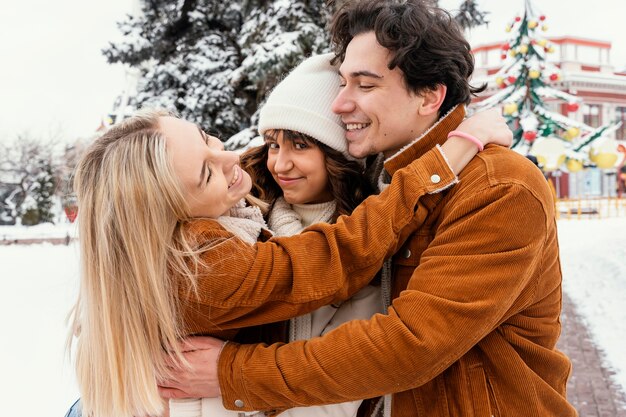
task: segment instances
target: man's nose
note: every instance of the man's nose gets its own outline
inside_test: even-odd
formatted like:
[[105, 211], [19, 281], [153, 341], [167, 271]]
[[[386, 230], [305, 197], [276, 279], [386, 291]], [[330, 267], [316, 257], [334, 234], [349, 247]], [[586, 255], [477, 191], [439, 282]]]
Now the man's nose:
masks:
[[354, 110], [354, 103], [347, 88], [343, 87], [332, 103], [331, 108], [333, 112], [340, 115], [342, 114], [349, 113]]

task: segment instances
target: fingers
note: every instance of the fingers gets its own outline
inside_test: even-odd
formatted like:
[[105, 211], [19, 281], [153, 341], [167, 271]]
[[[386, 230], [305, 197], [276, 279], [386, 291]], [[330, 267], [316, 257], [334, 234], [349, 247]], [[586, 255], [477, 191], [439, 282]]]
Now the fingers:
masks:
[[224, 341], [212, 337], [204, 336], [196, 336], [192, 337], [189, 337], [182, 340], [181, 341], [179, 346], [183, 352], [187, 352], [196, 350], [207, 349], [220, 349], [224, 342]]
[[159, 386], [158, 389], [159, 394], [162, 398], [169, 399], [171, 399], [194, 398], [181, 390], [173, 388]]

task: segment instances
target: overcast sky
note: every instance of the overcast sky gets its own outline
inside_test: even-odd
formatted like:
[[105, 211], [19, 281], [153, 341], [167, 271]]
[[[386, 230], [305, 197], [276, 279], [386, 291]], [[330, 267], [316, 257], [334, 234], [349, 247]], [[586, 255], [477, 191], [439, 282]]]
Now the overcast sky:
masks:
[[[121, 65], [108, 65], [100, 52], [111, 40], [120, 39], [116, 23], [133, 9], [134, 0], [0, 0], [0, 141], [9, 140], [23, 132], [43, 138], [60, 134], [69, 140], [91, 134], [110, 109], [114, 100], [124, 87], [124, 71]], [[546, 15], [549, 27], [548, 36], [570, 35], [613, 42], [611, 60], [617, 69], [626, 69], [626, 2], [622, 0], [534, 0], [535, 9]], [[473, 44], [502, 40], [507, 37], [504, 28], [523, 7], [523, 0], [478, 0], [481, 8], [490, 12], [488, 28], [475, 29], [468, 35]], [[461, 0], [440, 0], [441, 7], [457, 8]]]

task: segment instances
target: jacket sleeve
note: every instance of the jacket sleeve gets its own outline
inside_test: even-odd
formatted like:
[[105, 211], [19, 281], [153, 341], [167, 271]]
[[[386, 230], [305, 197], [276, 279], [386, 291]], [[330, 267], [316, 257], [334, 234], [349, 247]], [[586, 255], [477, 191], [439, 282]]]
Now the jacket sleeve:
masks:
[[522, 184], [488, 184], [470, 195], [456, 194], [454, 204], [447, 203], [435, 238], [423, 253], [406, 289], [395, 299], [387, 315], [378, 314], [369, 320], [351, 321], [322, 337], [287, 344], [261, 345], [227, 344], [220, 357], [218, 374], [225, 407], [233, 409], [236, 399], [244, 402], [239, 409], [276, 410], [294, 406], [340, 402], [404, 391], [424, 384], [445, 370], [506, 319], [516, 303], [531, 303], [532, 295], [525, 299], [519, 296], [524, 289], [534, 289], [545, 245], [551, 235], [546, 229], [553, 219], [547, 200]]
[[419, 226], [441, 198], [439, 190], [456, 182], [456, 177], [438, 149], [433, 149], [394, 176], [392, 184], [381, 195], [368, 198], [349, 216], [341, 216], [334, 225], [319, 224], [309, 227], [300, 235], [276, 238], [251, 246], [234, 237], [211, 221], [198, 222], [196, 227], [201, 239], [214, 242], [201, 257], [208, 271], [198, 277], [196, 287], [181, 285], [179, 289], [182, 316], [189, 334], [208, 333], [283, 320], [309, 312], [321, 306], [347, 299], [368, 283], [380, 268], [384, 260], [392, 255], [414, 229]]

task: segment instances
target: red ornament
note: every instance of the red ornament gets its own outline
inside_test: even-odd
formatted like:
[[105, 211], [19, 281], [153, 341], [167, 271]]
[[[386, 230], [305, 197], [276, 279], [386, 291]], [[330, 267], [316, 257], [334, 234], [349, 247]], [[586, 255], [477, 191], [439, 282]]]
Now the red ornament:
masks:
[[537, 136], [537, 133], [533, 131], [525, 131], [523, 134], [523, 138], [528, 141], [531, 142], [535, 140]]
[[517, 16], [516, 15], [515, 20], [516, 22], [520, 22], [521, 21], [521, 17]]
[[540, 17], [539, 15], [539, 20], [541, 21], [545, 21], [546, 17], [545, 15], [541, 15]]
[[559, 75], [555, 73], [554, 73], [550, 75], [549, 78], [552, 81], [557, 81], [559, 79]]
[[515, 83], [516, 79], [517, 78], [513, 76], [509, 76], [507, 79], [507, 82], [508, 80], [509, 84], [511, 84]]
[[568, 103], [566, 106], [567, 111], [570, 112], [574, 112], [578, 111], [579, 107], [580, 106], [576, 103]]
[[507, 58], [507, 54], [502, 54], [501, 57], [502, 60], [505, 60]]
[[78, 207], [76, 206], [64, 206], [64, 211], [68, 220], [72, 223], [74, 222], [77, 216], [78, 212]]
[[505, 51], [510, 49], [510, 44], [508, 43], [504, 43], [501, 48], [502, 50], [506, 50]]

